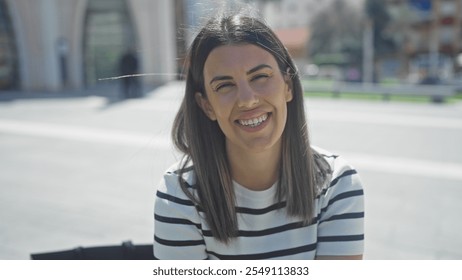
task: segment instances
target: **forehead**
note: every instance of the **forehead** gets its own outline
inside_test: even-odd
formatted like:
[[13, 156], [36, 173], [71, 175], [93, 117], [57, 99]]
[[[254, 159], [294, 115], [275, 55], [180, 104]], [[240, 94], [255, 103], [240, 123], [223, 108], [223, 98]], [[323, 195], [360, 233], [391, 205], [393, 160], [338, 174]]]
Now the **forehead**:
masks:
[[218, 47], [211, 51], [205, 62], [204, 69], [204, 76], [207, 77], [218, 74], [227, 74], [236, 71], [247, 71], [252, 68], [261, 64], [266, 64], [276, 68], [278, 64], [272, 54], [260, 47], [250, 44], [246, 44], [244, 45], [226, 45]]

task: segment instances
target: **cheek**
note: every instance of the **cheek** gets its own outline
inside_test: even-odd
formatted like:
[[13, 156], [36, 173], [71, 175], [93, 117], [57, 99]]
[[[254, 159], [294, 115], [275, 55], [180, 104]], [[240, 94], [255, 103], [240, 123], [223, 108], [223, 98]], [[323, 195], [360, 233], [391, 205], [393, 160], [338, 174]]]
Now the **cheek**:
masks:
[[287, 120], [288, 110], [288, 103], [286, 99], [284, 94], [280, 94], [277, 101], [275, 101], [278, 105], [278, 109], [282, 124], [285, 126]]
[[264, 83], [256, 83], [254, 86], [254, 90], [258, 92], [259, 94], [264, 96], [268, 96], [268, 98], [277, 99], [283, 95], [285, 99], [286, 88], [285, 87], [285, 83], [279, 79], [277, 78], [273, 78]]
[[263, 94], [262, 92], [262, 96], [265, 96], [267, 100], [275, 106], [275, 107], [282, 108], [287, 106], [287, 93], [286, 88], [285, 88], [281, 86], [276, 86], [266, 90]]
[[209, 99], [212, 107], [217, 117], [219, 122], [221, 121], [219, 120], [227, 119], [230, 115], [234, 105], [234, 99], [231, 94], [227, 95], [214, 96]]

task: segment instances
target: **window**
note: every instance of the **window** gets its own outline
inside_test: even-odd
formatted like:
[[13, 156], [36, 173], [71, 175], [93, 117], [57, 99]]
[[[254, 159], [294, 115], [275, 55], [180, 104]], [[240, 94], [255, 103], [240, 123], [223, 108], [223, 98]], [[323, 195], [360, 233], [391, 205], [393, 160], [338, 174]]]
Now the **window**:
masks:
[[441, 44], [452, 44], [454, 39], [454, 28], [451, 26], [441, 26], [439, 32], [439, 39]]
[[457, 11], [456, 2], [454, 1], [449, 1], [445, 0], [447, 1], [442, 1], [440, 7], [440, 15], [443, 16], [450, 16], [455, 15], [456, 11]]
[[125, 51], [131, 48], [136, 49], [136, 38], [128, 11], [128, 7], [125, 0], [89, 0], [85, 19], [84, 50], [85, 80], [87, 85], [93, 85], [97, 83], [98, 79], [119, 76], [119, 61]]

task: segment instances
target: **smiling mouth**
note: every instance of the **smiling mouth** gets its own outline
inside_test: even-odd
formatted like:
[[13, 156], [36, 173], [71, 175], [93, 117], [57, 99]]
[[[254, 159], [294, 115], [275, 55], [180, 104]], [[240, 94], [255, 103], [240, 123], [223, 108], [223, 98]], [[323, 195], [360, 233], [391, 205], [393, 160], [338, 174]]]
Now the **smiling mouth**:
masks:
[[269, 113], [267, 113], [257, 118], [255, 118], [244, 120], [237, 120], [236, 122], [241, 125], [247, 127], [255, 127], [259, 126], [265, 122], [268, 118], [269, 117]]

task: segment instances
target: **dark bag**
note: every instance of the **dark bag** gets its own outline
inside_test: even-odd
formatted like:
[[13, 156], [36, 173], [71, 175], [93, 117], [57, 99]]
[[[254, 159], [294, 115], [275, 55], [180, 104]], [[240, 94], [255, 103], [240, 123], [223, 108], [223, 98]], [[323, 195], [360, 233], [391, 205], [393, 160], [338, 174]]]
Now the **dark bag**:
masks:
[[85, 247], [80, 247], [70, 250], [52, 252], [31, 254], [31, 259], [34, 260], [154, 260], [153, 251], [153, 245], [133, 245], [131, 241], [127, 241], [118, 246], [111, 246], [91, 247], [83, 248]]

